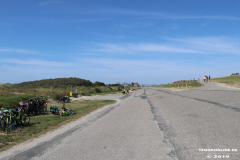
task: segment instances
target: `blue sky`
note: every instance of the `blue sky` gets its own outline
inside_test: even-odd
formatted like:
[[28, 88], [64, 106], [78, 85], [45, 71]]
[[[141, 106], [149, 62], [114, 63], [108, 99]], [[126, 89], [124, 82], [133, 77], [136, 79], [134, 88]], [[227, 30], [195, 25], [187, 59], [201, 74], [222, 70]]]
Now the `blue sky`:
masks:
[[17, 83], [28, 81], [52, 78], [75, 77], [86, 79], [93, 82], [98, 81], [109, 83], [123, 82], [124, 78], [128, 82], [138, 82], [142, 84], [159, 84], [183, 79], [202, 78], [206, 75], [217, 77], [228, 76], [232, 72], [240, 72], [240, 1], [236, 0], [149, 0], [140, 1], [136, 0], [53, 0], [49, 1], [27, 0], [13, 0], [9, 1], [1, 0], [0, 5], [0, 83]]

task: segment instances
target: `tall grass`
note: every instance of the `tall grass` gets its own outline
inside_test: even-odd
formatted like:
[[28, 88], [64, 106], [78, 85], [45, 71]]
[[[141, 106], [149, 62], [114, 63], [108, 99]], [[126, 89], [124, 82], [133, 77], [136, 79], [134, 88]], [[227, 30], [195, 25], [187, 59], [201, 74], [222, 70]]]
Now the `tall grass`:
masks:
[[4, 94], [0, 94], [0, 108], [2, 107], [13, 106], [19, 104], [20, 101], [26, 101], [30, 98], [28, 97], [29, 95], [24, 94], [24, 95], [8, 94], [2, 95]]
[[224, 83], [231, 85], [233, 85], [240, 86], [240, 75], [236, 75], [238, 76], [230, 76], [217, 78], [211, 79], [211, 82]]
[[76, 86], [72, 87], [72, 89], [69, 85], [69, 87], [61, 88], [53, 88], [53, 90], [50, 88], [3, 88], [5, 87], [0, 88], [0, 94], [20, 93], [23, 93], [31, 95], [40, 96], [49, 96], [53, 93], [61, 94], [62, 95], [66, 95], [70, 93], [68, 92], [73, 92], [74, 94], [75, 89], [79, 89], [78, 90], [79, 95], [87, 96], [89, 95], [93, 95], [100, 92], [112, 92], [114, 93], [120, 90], [121, 92], [123, 89], [121, 85], [121, 87], [115, 86], [104, 86], [94, 87]]
[[[187, 88], [185, 87], [191, 88], [200, 87], [204, 85], [196, 81], [188, 81], [190, 82], [176, 83], [166, 84], [161, 86], [161, 87], [166, 88], [183, 88], [181, 87]], [[158, 87], [160, 87], [159, 84]]]

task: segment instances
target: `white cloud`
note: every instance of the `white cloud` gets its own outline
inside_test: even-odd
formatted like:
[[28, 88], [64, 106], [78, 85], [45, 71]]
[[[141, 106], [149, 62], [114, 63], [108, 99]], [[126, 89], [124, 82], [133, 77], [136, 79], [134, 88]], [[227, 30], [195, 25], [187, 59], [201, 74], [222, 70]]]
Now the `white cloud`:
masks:
[[48, 66], [53, 67], [68, 67], [72, 66], [72, 64], [67, 62], [58, 62], [52, 61], [40, 60], [32, 59], [26, 60], [22, 60], [10, 58], [4, 58], [6, 59], [1, 59], [0, 62], [9, 63], [17, 64], [22, 65], [28, 65], [39, 66], [50, 67]]
[[36, 52], [32, 50], [20, 49], [6, 48], [0, 48], [0, 53], [3, 52], [4, 53], [9, 52], [7, 53], [12, 52], [16, 52], [23, 53], [32, 54]]
[[132, 16], [137, 16], [143, 18], [153, 18], [170, 19], [212, 19], [231, 20], [240, 20], [240, 17], [229, 16], [219, 15], [187, 15], [173, 14], [160, 12], [144, 11], [134, 10], [116, 9], [105, 9], [103, 10], [91, 10], [83, 11], [83, 10], [79, 12], [80, 11], [73, 11], [74, 13], [81, 14], [114, 14]]
[[61, 1], [47, 1], [45, 2], [41, 2], [37, 4], [40, 6], [44, 6], [55, 3], [61, 3]]
[[102, 43], [104, 44], [97, 44], [94, 46], [91, 47], [95, 49], [91, 49], [92, 52], [101, 52], [119, 54], [117, 53], [124, 54], [129, 54], [129, 53], [133, 54], [137, 54], [140, 52], [150, 52], [169, 53], [206, 53], [206, 52], [199, 49], [190, 49], [187, 47], [179, 47], [175, 45], [167, 44], [161, 44], [147, 43], [129, 44], [130, 43], [124, 44], [113, 44], [105, 43], [107, 44]]
[[108, 18], [94, 18], [96, 19], [92, 18], [88, 18], [90, 19], [55, 19], [42, 21], [42, 22], [47, 23], [51, 23], [55, 24], [60, 23], [81, 23], [92, 22], [105, 21], [110, 19]]
[[[98, 44], [100, 43], [96, 44], [97, 46], [94, 46], [97, 48], [92, 50], [94, 52], [128, 52], [127, 48], [124, 46], [114, 44], [106, 43]], [[98, 45], [100, 47], [97, 47]]]
[[175, 53], [205, 53], [199, 50], [197, 50], [185, 48], [182, 47], [182, 48], [174, 46], [175, 45], [168, 45], [162, 44], [164, 45], [158, 44], [154, 44], [144, 43], [142, 44], [130, 45], [130, 48], [134, 51], [141, 51], [145, 52], [143, 51], [152, 52], [166, 52], [170, 53], [168, 52]]
[[179, 43], [179, 45], [183, 46], [185, 49], [186, 47], [198, 50], [201, 50], [210, 54], [236, 54], [240, 55], [240, 41], [237, 39], [230, 38], [224, 37], [195, 37], [193, 38], [187, 38], [177, 39], [165, 38], [167, 39], [173, 42], [175, 42], [174, 41]]
[[116, 25], [115, 26], [127, 28], [142, 27], [150, 27], [154, 26], [154, 23], [150, 22], [146, 23], [135, 22], [135, 23], [128, 24], [124, 24]]

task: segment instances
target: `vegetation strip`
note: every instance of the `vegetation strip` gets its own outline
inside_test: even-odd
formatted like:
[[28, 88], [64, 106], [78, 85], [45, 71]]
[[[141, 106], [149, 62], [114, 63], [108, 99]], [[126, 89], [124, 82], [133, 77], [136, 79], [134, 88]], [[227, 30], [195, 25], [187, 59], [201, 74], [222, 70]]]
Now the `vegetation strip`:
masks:
[[237, 76], [230, 76], [217, 78], [211, 79], [211, 82], [221, 83], [225, 83], [227, 85], [234, 87], [240, 88], [240, 75], [235, 75]]
[[155, 87], [158, 87], [162, 88], [177, 89], [191, 89], [200, 87], [204, 86], [204, 85], [196, 81], [188, 81], [190, 82], [176, 83], [166, 84], [161, 86], [159, 85]]
[[[98, 109], [104, 106], [116, 103], [116, 101], [114, 100], [85, 100], [81, 101], [74, 101], [70, 103], [65, 103], [65, 107], [73, 110], [78, 114], [71, 116], [63, 116], [50, 114], [46, 115], [32, 116], [30, 121], [30, 125], [27, 127], [23, 127], [22, 130], [14, 134], [4, 135], [6, 134], [0, 134], [0, 151], [6, 150], [7, 149], [15, 145], [28, 140], [39, 136], [49, 131], [57, 128], [69, 122], [80, 118], [81, 117], [86, 115], [93, 111]], [[52, 103], [48, 105], [48, 110], [51, 106], [55, 106], [61, 109], [62, 105], [63, 104]]]

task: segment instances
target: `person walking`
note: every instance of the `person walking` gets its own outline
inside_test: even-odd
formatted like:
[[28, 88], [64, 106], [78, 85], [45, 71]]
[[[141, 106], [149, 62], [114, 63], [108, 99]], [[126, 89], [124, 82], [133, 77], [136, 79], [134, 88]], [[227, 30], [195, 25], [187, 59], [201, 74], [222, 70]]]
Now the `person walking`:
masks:
[[210, 83], [211, 76], [209, 74], [209, 81]]
[[77, 96], [78, 94], [78, 89], [75, 89], [75, 91], [74, 95]]
[[206, 76], [204, 76], [204, 83], [206, 79]]

